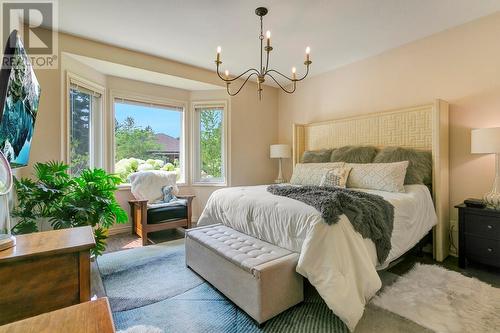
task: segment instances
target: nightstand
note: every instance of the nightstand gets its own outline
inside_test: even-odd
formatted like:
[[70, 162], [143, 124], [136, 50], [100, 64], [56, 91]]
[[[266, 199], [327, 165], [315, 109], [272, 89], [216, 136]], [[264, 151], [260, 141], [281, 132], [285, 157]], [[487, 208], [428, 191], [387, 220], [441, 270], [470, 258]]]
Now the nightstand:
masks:
[[467, 207], [463, 204], [455, 206], [459, 211], [459, 267], [464, 268], [466, 267], [467, 260], [469, 260], [493, 266], [500, 267], [500, 211], [486, 208], [477, 208]]

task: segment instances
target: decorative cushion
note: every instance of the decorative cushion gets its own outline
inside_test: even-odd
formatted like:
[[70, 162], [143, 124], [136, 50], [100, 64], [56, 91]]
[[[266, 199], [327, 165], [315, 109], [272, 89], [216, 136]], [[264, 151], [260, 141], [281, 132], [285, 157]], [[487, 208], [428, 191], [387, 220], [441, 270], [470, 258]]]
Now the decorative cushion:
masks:
[[305, 151], [302, 156], [301, 161], [301, 163], [323, 163], [330, 162], [330, 159], [333, 149], [321, 149], [323, 150], [309, 151]]
[[129, 176], [131, 184], [131, 191], [135, 198], [141, 200], [147, 200], [151, 203], [163, 199], [163, 187], [168, 186], [173, 186], [172, 194], [178, 194], [178, 189], [176, 184], [177, 178], [177, 173], [160, 170], [149, 170], [147, 171], [142, 171], [134, 173]]
[[331, 186], [345, 188], [349, 174], [352, 168], [344, 166], [344, 167], [329, 169], [324, 175], [319, 185], [322, 186]]
[[409, 163], [407, 160], [402, 162], [388, 163], [351, 164], [347, 164], [352, 168], [347, 181], [347, 187], [379, 190], [391, 192], [405, 192], [404, 185], [404, 180], [406, 175], [406, 171]]
[[187, 206], [182, 204], [170, 204], [165, 206], [161, 206], [156, 208], [149, 208], [147, 211], [147, 224], [156, 224], [164, 222], [168, 220], [172, 220], [183, 219], [187, 218]]
[[372, 146], [345, 146], [340, 148], [333, 150], [331, 155], [330, 162], [335, 162], [358, 163], [371, 163], [376, 155], [377, 153], [377, 148]]
[[290, 183], [296, 185], [314, 185], [319, 186], [326, 172], [332, 169], [345, 166], [345, 163], [340, 163], [300, 163], [296, 164], [291, 178]]
[[173, 194], [174, 188], [174, 186], [168, 185], [167, 185], [162, 188], [163, 197], [162, 202], [169, 203], [177, 200], [177, 197]]
[[405, 184], [432, 184], [432, 153], [429, 151], [421, 151], [409, 148], [397, 147], [387, 147], [379, 151], [374, 160], [374, 163], [383, 163], [405, 161], [409, 161], [409, 163], [405, 179]]

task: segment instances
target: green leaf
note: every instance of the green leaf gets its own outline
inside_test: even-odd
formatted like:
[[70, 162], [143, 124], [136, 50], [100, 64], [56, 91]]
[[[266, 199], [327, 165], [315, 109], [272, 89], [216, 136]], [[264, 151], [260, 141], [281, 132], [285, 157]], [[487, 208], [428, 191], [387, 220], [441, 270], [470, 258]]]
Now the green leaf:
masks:
[[42, 218], [47, 218], [54, 229], [61, 229], [88, 225], [95, 228], [96, 248], [92, 251], [96, 255], [102, 254], [106, 245], [105, 241], [107, 229], [115, 223], [125, 223], [128, 219], [128, 215], [118, 204], [115, 197], [117, 186], [121, 181], [118, 176], [106, 173], [103, 169], [84, 169], [77, 175], [68, 175], [69, 166], [61, 162], [55, 161], [45, 163], [36, 163], [34, 167], [34, 179], [26, 178], [14, 179], [18, 202], [12, 212], [13, 216], [19, 219], [18, 224], [11, 230], [18, 234], [38, 231], [35, 220]]

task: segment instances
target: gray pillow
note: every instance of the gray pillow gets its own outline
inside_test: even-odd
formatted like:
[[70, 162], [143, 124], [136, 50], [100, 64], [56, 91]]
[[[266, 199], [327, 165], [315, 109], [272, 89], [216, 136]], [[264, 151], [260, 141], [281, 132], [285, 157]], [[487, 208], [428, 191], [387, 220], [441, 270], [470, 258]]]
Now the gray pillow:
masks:
[[332, 151], [332, 149], [321, 149], [323, 150], [309, 151], [305, 151], [302, 156], [301, 163], [323, 163], [330, 162], [330, 158]]
[[344, 146], [333, 151], [331, 155], [330, 161], [333, 162], [359, 163], [371, 163], [376, 155], [377, 153], [377, 148], [372, 146]]
[[423, 184], [428, 185], [432, 183], [432, 155], [430, 151], [422, 151], [410, 148], [394, 147], [385, 147], [375, 156], [374, 163], [386, 163], [404, 161], [409, 161], [409, 165], [407, 171], [405, 179], [405, 185], [414, 184]]

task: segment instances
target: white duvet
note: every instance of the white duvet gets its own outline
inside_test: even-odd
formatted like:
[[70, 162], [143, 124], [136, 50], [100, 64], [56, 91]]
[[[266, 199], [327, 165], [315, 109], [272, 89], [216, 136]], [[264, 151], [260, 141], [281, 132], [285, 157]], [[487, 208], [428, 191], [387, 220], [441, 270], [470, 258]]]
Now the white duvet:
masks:
[[435, 225], [437, 220], [429, 190], [423, 185], [405, 186], [406, 193], [396, 193], [368, 190], [363, 191], [380, 195], [393, 204], [395, 208], [394, 230], [391, 238], [392, 248], [385, 263], [378, 263], [374, 242], [364, 238], [355, 231], [345, 215], [342, 215], [338, 223], [331, 225], [326, 224], [318, 211], [313, 207], [296, 200], [270, 194], [266, 189], [268, 185], [258, 186], [225, 188], [215, 191], [211, 196], [198, 222], [199, 226], [221, 223], [241, 232], [295, 252], [301, 253], [296, 270], [307, 279], [315, 287], [330, 309], [345, 322], [352, 332], [363, 314], [365, 304], [381, 288], [381, 281], [375, 269], [385, 267], [391, 261], [397, 258], [413, 246]]

